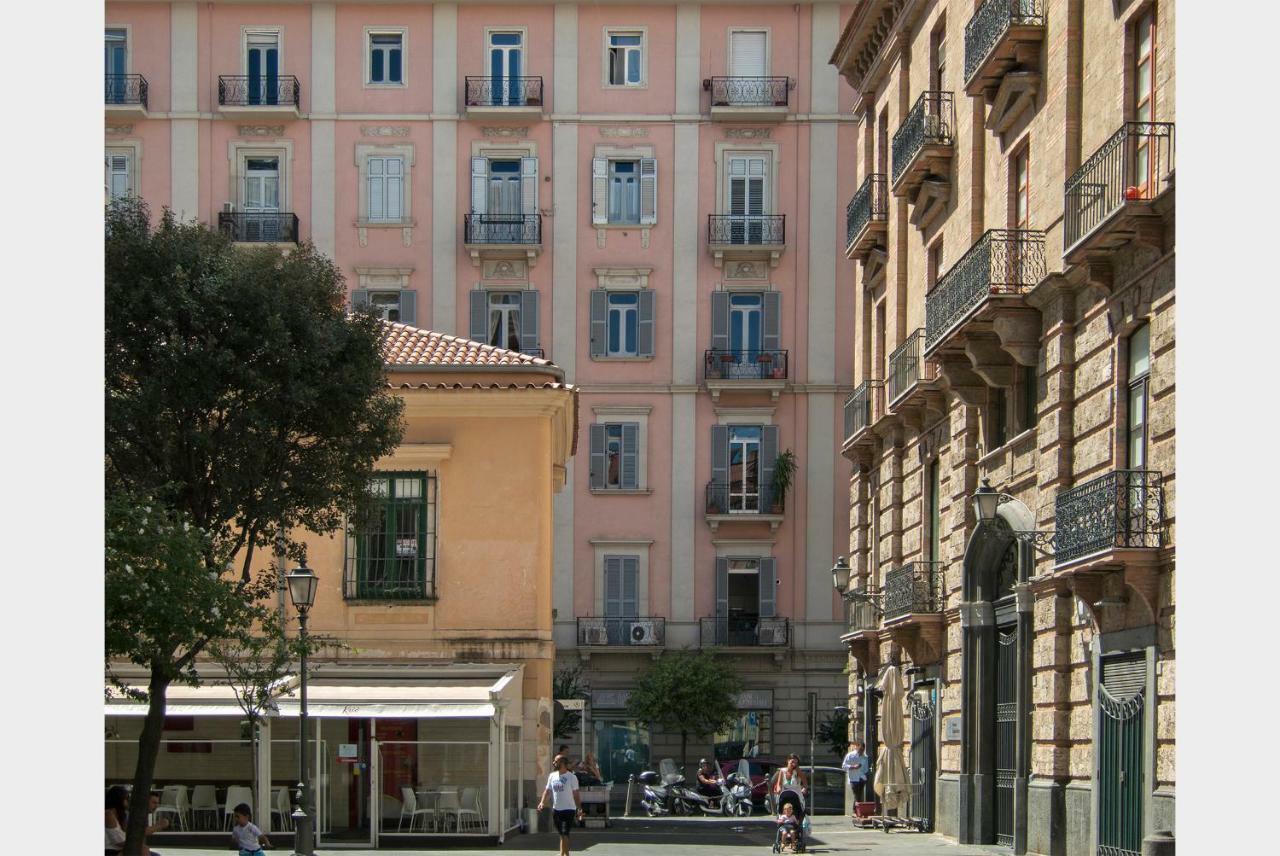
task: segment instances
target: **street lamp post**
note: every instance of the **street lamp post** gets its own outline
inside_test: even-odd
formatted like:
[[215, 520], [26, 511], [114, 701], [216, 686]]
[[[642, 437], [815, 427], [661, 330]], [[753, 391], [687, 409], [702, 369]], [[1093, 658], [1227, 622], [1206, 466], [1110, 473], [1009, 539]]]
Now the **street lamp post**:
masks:
[[294, 824], [296, 856], [314, 856], [314, 827], [315, 809], [310, 793], [308, 769], [308, 754], [309, 744], [307, 698], [307, 618], [315, 598], [318, 580], [311, 570], [303, 565], [287, 575], [290, 597], [299, 616], [300, 630], [300, 702], [299, 721], [300, 741], [299, 780], [296, 796], [296, 806], [292, 816]]

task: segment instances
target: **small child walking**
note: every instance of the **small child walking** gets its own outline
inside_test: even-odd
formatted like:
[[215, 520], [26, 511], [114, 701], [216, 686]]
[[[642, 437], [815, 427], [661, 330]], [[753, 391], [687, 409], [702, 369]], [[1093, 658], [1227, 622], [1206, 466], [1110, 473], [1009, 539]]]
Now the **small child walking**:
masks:
[[782, 850], [790, 847], [794, 853], [798, 825], [797, 818], [795, 817], [793, 805], [788, 801], [782, 806], [781, 813], [777, 818], [777, 824], [780, 830], [780, 843]]
[[251, 822], [251, 808], [245, 803], [240, 803], [233, 809], [234, 825], [232, 831], [233, 842], [238, 849], [240, 856], [251, 856], [262, 853], [264, 847], [271, 846], [267, 836]]

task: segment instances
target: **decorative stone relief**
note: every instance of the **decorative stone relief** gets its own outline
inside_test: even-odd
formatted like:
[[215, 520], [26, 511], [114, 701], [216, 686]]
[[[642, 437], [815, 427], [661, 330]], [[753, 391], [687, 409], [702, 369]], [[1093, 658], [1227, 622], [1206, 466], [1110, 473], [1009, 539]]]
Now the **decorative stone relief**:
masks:
[[239, 125], [237, 131], [238, 135], [244, 137], [254, 136], [267, 137], [276, 137], [283, 136], [284, 132], [284, 125]]
[[134, 128], [134, 124], [112, 124], [108, 123], [105, 127], [106, 134], [111, 135], [127, 135], [132, 133]]
[[526, 262], [522, 260], [497, 259], [495, 260], [485, 260], [482, 265], [482, 278], [488, 280], [522, 281], [528, 278], [528, 268]]
[[641, 138], [650, 136], [648, 127], [631, 126], [619, 126], [613, 127], [607, 126], [599, 128], [599, 132], [602, 137], [611, 138]]
[[653, 269], [649, 267], [639, 267], [619, 268], [607, 267], [592, 269], [598, 280], [598, 288], [603, 289], [610, 289], [631, 290], [649, 288], [649, 277]]
[[486, 137], [511, 138], [523, 138], [528, 136], [529, 130], [529, 126], [498, 126], [490, 127], [486, 126], [481, 129], [482, 135]]
[[772, 128], [728, 128], [725, 132], [726, 137], [730, 138], [745, 139], [767, 139], [771, 138]]
[[407, 288], [409, 276], [414, 272], [412, 267], [400, 268], [356, 267], [359, 281], [359, 288], [375, 290], [390, 290]]
[[360, 131], [362, 136], [371, 137], [407, 137], [409, 134], [409, 127], [405, 126], [379, 125], [372, 125], [368, 126], [361, 126]]
[[743, 260], [731, 263], [725, 267], [725, 278], [731, 280], [762, 280], [768, 277], [768, 267], [761, 262], [752, 260]]

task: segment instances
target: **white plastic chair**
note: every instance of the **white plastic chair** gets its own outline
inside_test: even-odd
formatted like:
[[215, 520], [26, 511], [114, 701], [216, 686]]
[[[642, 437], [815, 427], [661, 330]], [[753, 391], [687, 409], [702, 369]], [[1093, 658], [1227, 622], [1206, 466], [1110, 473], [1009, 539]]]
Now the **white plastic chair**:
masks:
[[225, 815], [224, 822], [224, 827], [230, 830], [230, 825], [234, 822], [233, 813], [236, 806], [242, 803], [249, 805], [252, 814], [253, 806], [252, 790], [249, 786], [228, 786], [224, 810]]
[[211, 785], [198, 785], [193, 788], [190, 805], [190, 811], [193, 822], [206, 812], [213, 812], [213, 823], [207, 828], [214, 829], [219, 825], [221, 807], [217, 802], [215, 786]]
[[178, 829], [188, 829], [187, 812], [189, 808], [187, 797], [187, 789], [185, 785], [170, 785], [163, 788], [159, 803], [154, 813], [155, 819], [159, 820], [162, 815], [173, 815], [175, 819], [174, 827]]
[[432, 809], [426, 808], [418, 808], [417, 799], [413, 789], [408, 786], [402, 786], [402, 806], [397, 831], [401, 831], [404, 818], [408, 816], [410, 820], [410, 832], [414, 831], [418, 816], [423, 817], [423, 830], [426, 830], [428, 817], [432, 817], [432, 824], [434, 828], [434, 813]]
[[457, 832], [467, 831], [467, 827], [474, 827], [473, 832], [482, 829], [481, 814], [478, 803], [478, 787], [463, 787], [458, 798], [457, 819]]
[[274, 805], [271, 811], [272, 816], [280, 815], [280, 829], [284, 831], [292, 831], [292, 824], [291, 820], [292, 810], [287, 788], [283, 786], [274, 786], [272, 798]]

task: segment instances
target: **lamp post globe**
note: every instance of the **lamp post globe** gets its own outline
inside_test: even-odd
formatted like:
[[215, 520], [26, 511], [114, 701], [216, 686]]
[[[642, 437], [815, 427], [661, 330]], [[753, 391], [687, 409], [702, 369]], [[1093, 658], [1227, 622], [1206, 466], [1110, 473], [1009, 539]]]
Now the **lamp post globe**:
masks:
[[833, 587], [842, 595], [847, 591], [851, 573], [851, 568], [845, 556], [838, 556], [832, 570]]
[[983, 479], [982, 483], [973, 496], [975, 510], [979, 523], [991, 523], [995, 519], [1001, 495], [992, 487], [987, 479]]

